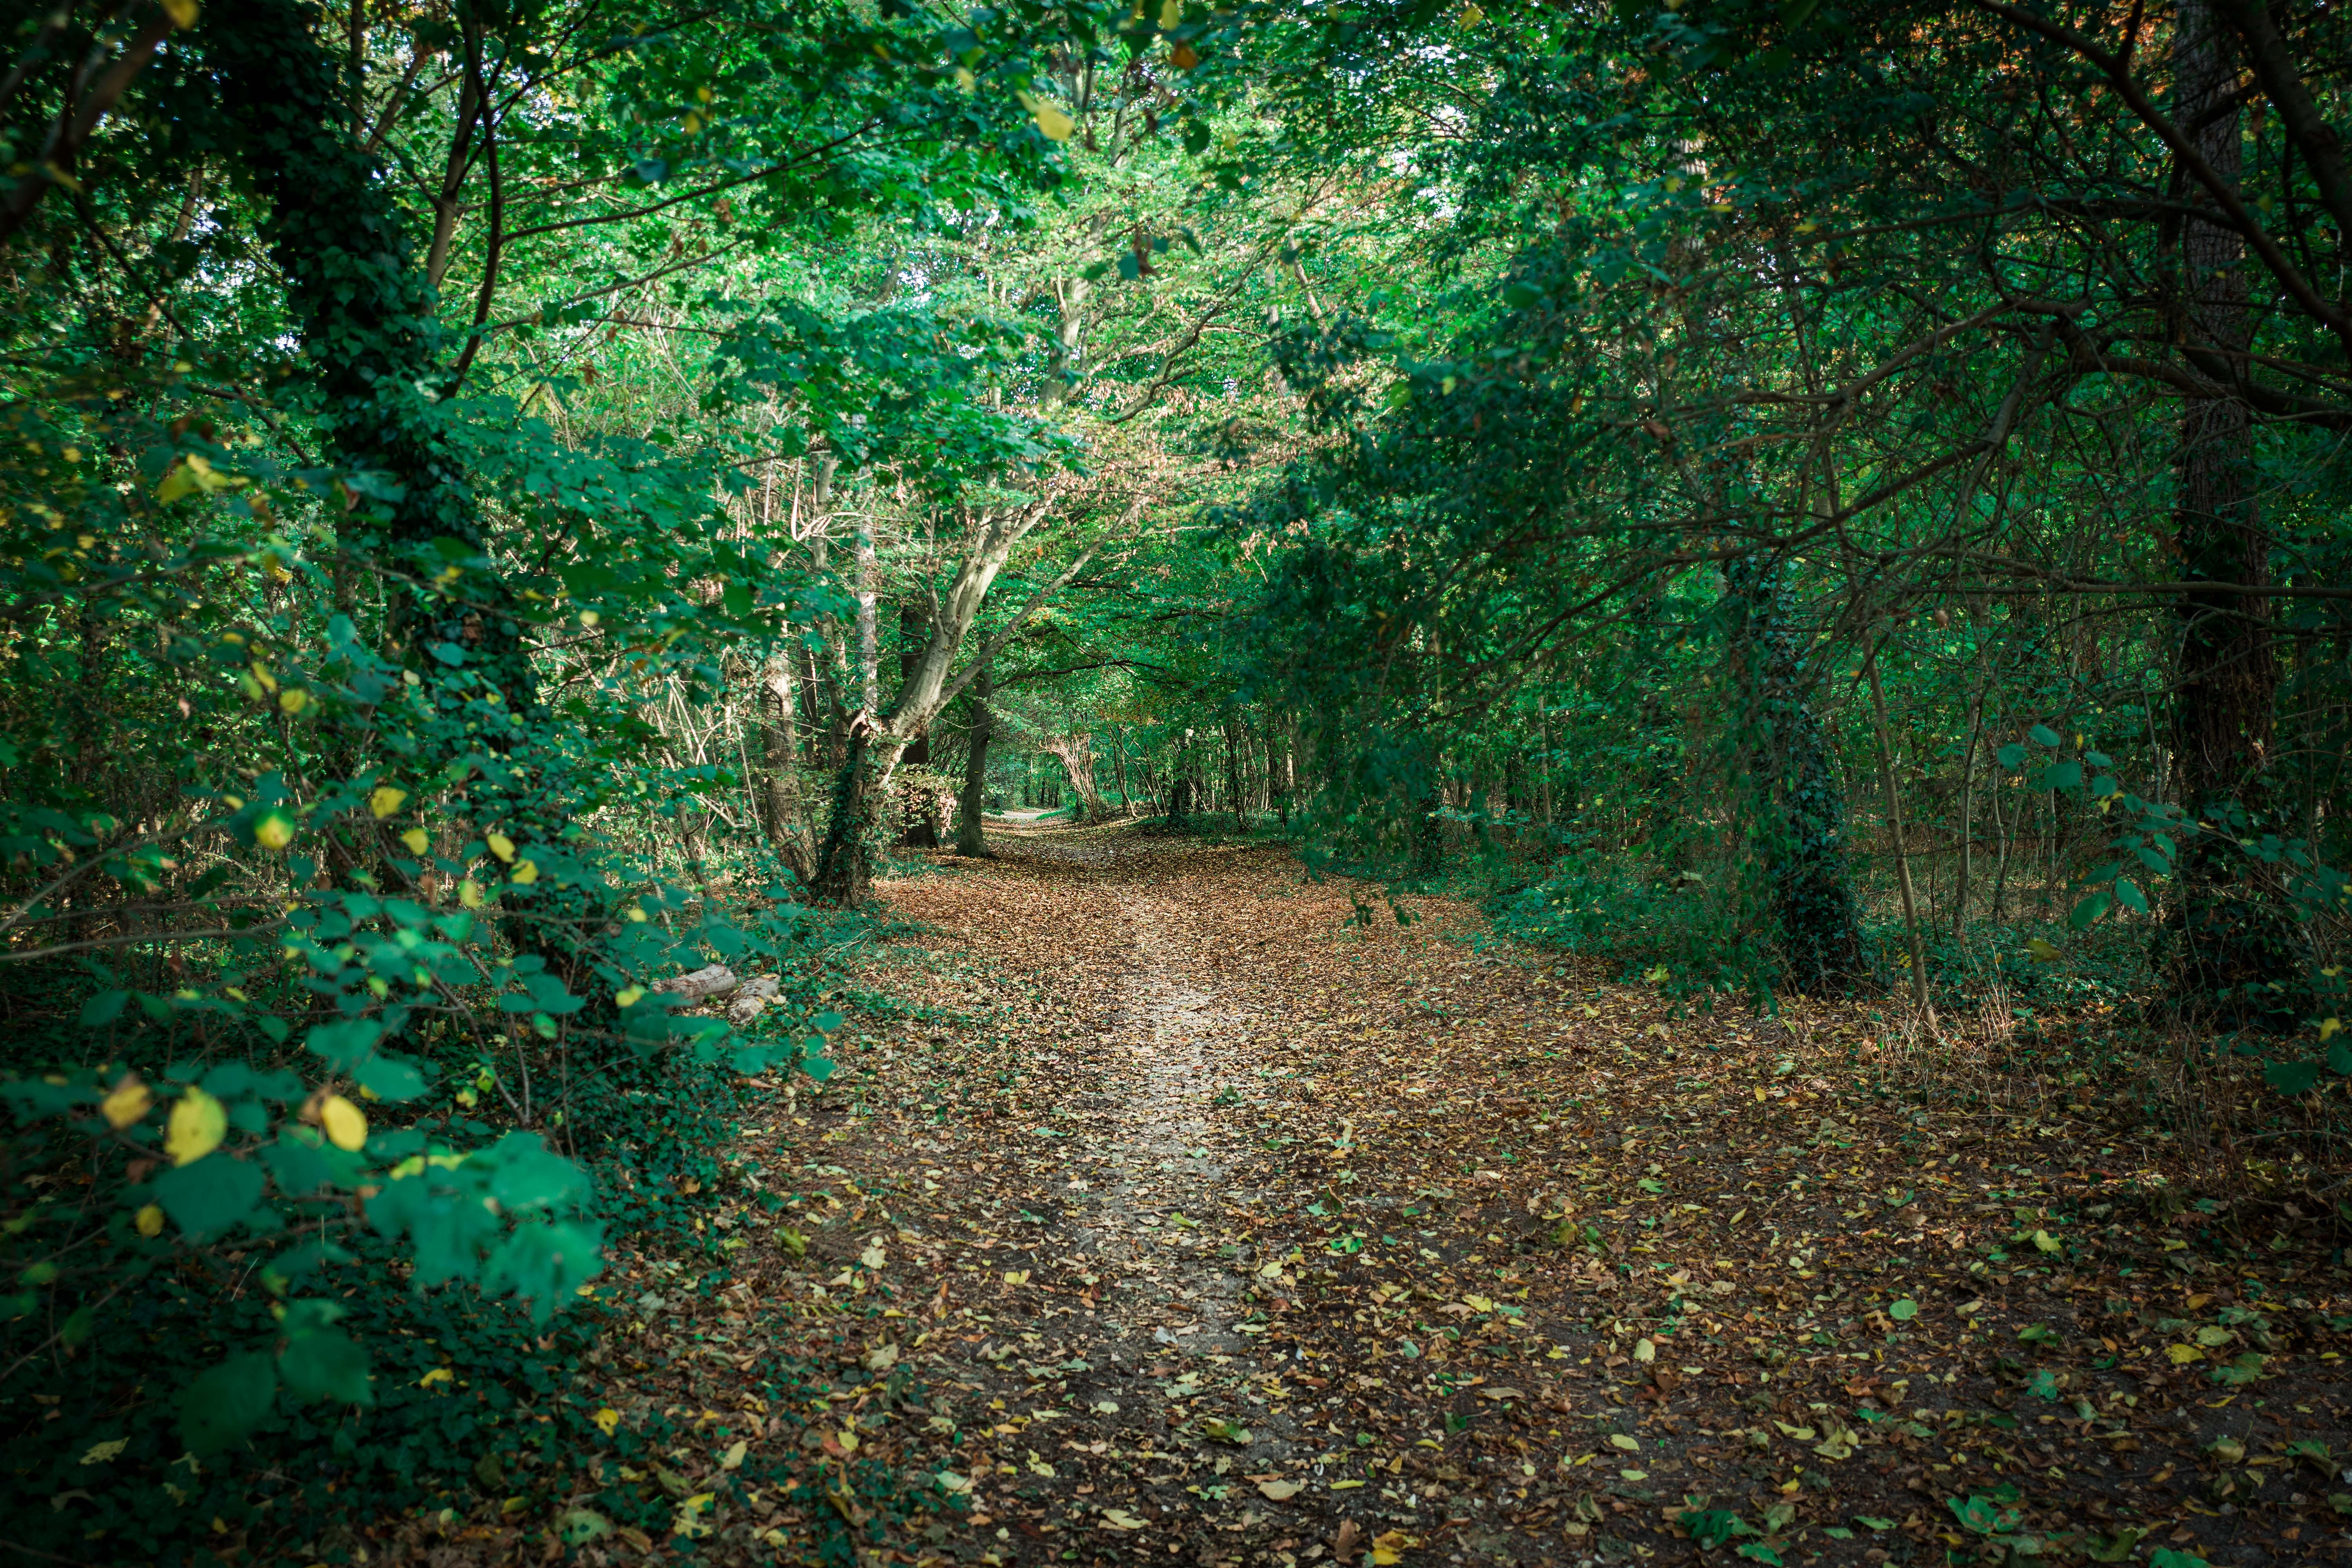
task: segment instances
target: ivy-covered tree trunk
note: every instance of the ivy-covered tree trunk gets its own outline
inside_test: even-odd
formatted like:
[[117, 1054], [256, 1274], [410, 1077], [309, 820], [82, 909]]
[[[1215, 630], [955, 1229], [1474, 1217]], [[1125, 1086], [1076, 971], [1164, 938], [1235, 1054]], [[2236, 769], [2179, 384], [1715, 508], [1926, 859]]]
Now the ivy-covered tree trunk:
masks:
[[[2219, 842], [2194, 837], [2182, 846], [2166, 941], [2173, 1003], [2231, 1021], [2292, 1027], [2294, 1009], [2271, 986], [2296, 973], [2294, 929], [2280, 889], [2231, 843], [2267, 805], [2266, 776], [2280, 677], [2270, 599], [2257, 594], [2200, 587], [2184, 594], [2175, 609], [2179, 637], [2172, 727], [2179, 803], [2199, 819], [2236, 822]], [[2268, 542], [2251, 487], [2252, 437], [2248, 406], [2235, 396], [2189, 399], [2180, 429], [2174, 520], [2184, 580], [2259, 588], [2270, 583]], [[2227, 386], [2242, 379], [2250, 333], [2243, 237], [2222, 226], [2189, 219], [2181, 226], [2179, 337], [2195, 371]], [[2238, 73], [2230, 37], [2205, 0], [2183, 0], [2176, 49], [2179, 122], [2203, 158], [2224, 181], [2236, 184], [2242, 160]]]
[[876, 847], [887, 828], [885, 818], [889, 797], [888, 784], [902, 742], [858, 724], [853, 731], [845, 760], [836, 773], [826, 835], [817, 862], [814, 886], [822, 898], [837, 907], [851, 908], [864, 901], [870, 892]]
[[1745, 556], [1727, 567], [1724, 609], [1731, 680], [1739, 708], [1737, 734], [1756, 838], [1764, 854], [1771, 905], [1790, 986], [1810, 995], [1843, 995], [1873, 979], [1873, 970], [1863, 943], [1845, 853], [1846, 804], [1818, 720], [1803, 699], [1802, 671], [1781, 602], [1777, 564]]

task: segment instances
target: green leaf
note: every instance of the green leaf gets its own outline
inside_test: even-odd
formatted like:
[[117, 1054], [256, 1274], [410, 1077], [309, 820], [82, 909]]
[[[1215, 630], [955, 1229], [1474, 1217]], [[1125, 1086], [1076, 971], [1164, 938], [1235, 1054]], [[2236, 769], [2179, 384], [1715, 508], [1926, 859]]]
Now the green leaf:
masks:
[[2149, 905], [2145, 896], [2133, 881], [2127, 879], [2118, 879], [2115, 885], [2115, 891], [2122, 902], [2136, 912], [2145, 915], [2149, 912]]
[[2003, 769], [2014, 771], [2021, 767], [2026, 757], [2026, 750], [2022, 745], [2012, 742], [2000, 747], [1996, 753], [1996, 760]]
[[2330, 1045], [2326, 1060], [2329, 1068], [2340, 1076], [2352, 1077], [2352, 1046], [2341, 1041]]
[[358, 1019], [312, 1027], [306, 1036], [305, 1044], [309, 1049], [325, 1058], [331, 1070], [348, 1073], [372, 1054], [383, 1034], [383, 1026], [373, 1019]]
[[1909, 1321], [1916, 1317], [1918, 1310], [1917, 1302], [1905, 1297], [1895, 1301], [1886, 1309], [1889, 1318], [1897, 1321]]
[[2077, 903], [2070, 912], [2068, 919], [2070, 926], [2076, 931], [2085, 931], [2105, 913], [2114, 901], [2113, 895], [2104, 890], [2091, 895]]
[[1948, 1499], [1948, 1506], [1955, 1517], [1963, 1527], [1979, 1534], [1991, 1535], [2007, 1533], [2014, 1530], [2021, 1517], [2018, 1512], [2003, 1508], [1995, 1498], [1972, 1494], [1968, 1499]]
[[2029, 738], [2035, 742], [2045, 747], [2055, 747], [2061, 743], [2061, 736], [2045, 725], [2037, 723], [2029, 731]]
[[154, 1200], [191, 1238], [203, 1239], [222, 1235], [252, 1214], [266, 1187], [265, 1176], [257, 1165], [215, 1152], [188, 1164], [165, 1171], [153, 1182]]
[[352, 1075], [358, 1085], [379, 1100], [389, 1102], [398, 1102], [418, 1098], [427, 1091], [426, 1082], [416, 1067], [400, 1058], [374, 1057], [358, 1065]]
[[511, 1294], [530, 1301], [533, 1321], [544, 1323], [557, 1309], [571, 1302], [579, 1288], [601, 1271], [601, 1224], [559, 1225], [531, 1223], [520, 1226], [486, 1258], [481, 1270], [481, 1287], [488, 1295]]
[[1693, 1541], [1704, 1550], [1713, 1550], [1726, 1544], [1737, 1536], [1757, 1534], [1755, 1528], [1743, 1521], [1735, 1511], [1718, 1510], [1701, 1511], [1686, 1511], [1679, 1515], [1676, 1521], [1688, 1531]]
[[367, 1406], [373, 1405], [366, 1349], [344, 1331], [330, 1326], [342, 1312], [335, 1302], [304, 1300], [289, 1304], [286, 1322], [288, 1340], [278, 1357], [278, 1370], [289, 1394], [297, 1399]]
[[2300, 1095], [2312, 1089], [2317, 1082], [2320, 1072], [2320, 1064], [2314, 1062], [2273, 1062], [2265, 1066], [2263, 1077], [2266, 1082], [2273, 1090], [2289, 1095]]
[[241, 1438], [268, 1414], [277, 1390], [277, 1373], [269, 1355], [245, 1352], [196, 1377], [182, 1398], [178, 1433], [186, 1448], [202, 1458], [218, 1453]]

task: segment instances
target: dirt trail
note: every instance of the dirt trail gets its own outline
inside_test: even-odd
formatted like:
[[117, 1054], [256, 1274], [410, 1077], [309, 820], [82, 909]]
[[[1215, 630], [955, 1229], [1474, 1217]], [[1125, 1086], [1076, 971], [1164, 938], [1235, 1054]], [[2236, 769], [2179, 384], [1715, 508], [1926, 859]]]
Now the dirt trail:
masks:
[[[2342, 1549], [2345, 1281], [2323, 1242], [2252, 1214], [2238, 1224], [2270, 1239], [2236, 1264], [2190, 1211], [2146, 1208], [2162, 1152], [2095, 1121], [2096, 1103], [2046, 1107], [2004, 1132], [1886, 1092], [1867, 1006], [1811, 1017], [1801, 1037], [1738, 1012], [1684, 1016], [1659, 994], [1540, 956], [1479, 948], [1469, 911], [1415, 899], [1413, 927], [1360, 915], [1348, 884], [1310, 882], [1280, 853], [1095, 829], [1000, 832], [1000, 861], [956, 861], [880, 889], [918, 934], [869, 975], [871, 1005], [831, 1090], [765, 1150], [802, 1261], [776, 1254], [756, 1304], [831, 1332], [838, 1373], [804, 1436], [807, 1461], [839, 1478], [866, 1562], [1580, 1564], [1710, 1561], [1940, 1563], [1952, 1547], [2116, 1561], [2175, 1550], [2219, 1565], [2317, 1561]], [[857, 1506], [882, 1479], [938, 1511]], [[802, 1542], [811, 1521], [767, 1507], [771, 1542]]]

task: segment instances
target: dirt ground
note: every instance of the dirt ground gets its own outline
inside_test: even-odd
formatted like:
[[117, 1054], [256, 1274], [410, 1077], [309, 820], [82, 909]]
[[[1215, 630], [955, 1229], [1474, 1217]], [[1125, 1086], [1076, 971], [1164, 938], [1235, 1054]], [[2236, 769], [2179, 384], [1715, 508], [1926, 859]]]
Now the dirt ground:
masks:
[[[647, 1310], [606, 1392], [613, 1414], [752, 1412], [751, 1464], [716, 1431], [669, 1451], [680, 1529], [595, 1542], [585, 1560], [824, 1561], [924, 1563], [1168, 1564], [2102, 1562], [2248, 1564], [2341, 1561], [2347, 1545], [2346, 1283], [2336, 1215], [2279, 1175], [2208, 1198], [2166, 1141], [2120, 1124], [2090, 1084], [2034, 1107], [1965, 1115], [1927, 1093], [1882, 1005], [1760, 1020], [1741, 1005], [1693, 1015], [1650, 986], [1487, 940], [1473, 910], [1409, 899], [1410, 926], [1345, 880], [1313, 881], [1280, 850], [1097, 828], [1001, 830], [994, 861], [953, 858], [878, 890], [913, 933], [871, 963], [867, 994], [907, 1004], [857, 1016], [822, 1097], [777, 1089], [772, 1121], [744, 1139], [740, 1268], [717, 1317]], [[746, 1390], [774, 1357], [802, 1357], [827, 1378], [788, 1418]], [[765, 1463], [826, 1479], [821, 1504], [747, 1485]], [[682, 1394], [622, 1369], [678, 1366], [706, 1349]]]

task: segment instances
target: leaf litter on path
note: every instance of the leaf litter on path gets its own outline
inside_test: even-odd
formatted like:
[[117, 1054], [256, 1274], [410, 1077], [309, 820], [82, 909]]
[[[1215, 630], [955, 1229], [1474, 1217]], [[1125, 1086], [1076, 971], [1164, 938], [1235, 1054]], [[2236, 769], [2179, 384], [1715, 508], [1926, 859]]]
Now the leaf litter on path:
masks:
[[[819, 1102], [790, 1101], [746, 1149], [789, 1199], [773, 1220], [744, 1209], [741, 1314], [770, 1347], [837, 1367], [803, 1462], [882, 1468], [936, 1508], [862, 1510], [861, 1537], [916, 1563], [1574, 1563], [1738, 1552], [1760, 1562], [1941, 1562], [1945, 1551], [2118, 1560], [2139, 1542], [2189, 1563], [2317, 1561], [2345, 1542], [2347, 1300], [2331, 1242], [2281, 1199], [2247, 1248], [2217, 1216], [2168, 1198], [2187, 1179], [2169, 1152], [2070, 1101], [1971, 1118], [1896, 1089], [1868, 1006], [1682, 1016], [1653, 983], [1613, 983], [1587, 964], [1486, 945], [1471, 910], [1416, 899], [1412, 927], [1361, 926], [1346, 883], [1311, 883], [1281, 851], [1089, 830], [1005, 835], [997, 861], [956, 860], [878, 889], [920, 935], [869, 964], [866, 994], [901, 1001], [866, 1013]], [[808, 1543], [810, 1520], [740, 1509], [697, 1552]]]

